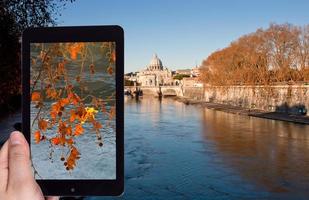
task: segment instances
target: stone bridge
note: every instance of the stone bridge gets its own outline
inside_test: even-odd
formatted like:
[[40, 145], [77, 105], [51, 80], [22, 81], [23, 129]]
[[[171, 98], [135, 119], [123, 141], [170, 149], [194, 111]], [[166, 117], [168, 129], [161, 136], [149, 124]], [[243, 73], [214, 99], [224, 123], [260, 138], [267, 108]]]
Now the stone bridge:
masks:
[[132, 91], [136, 91], [136, 89], [139, 89], [143, 91], [143, 94], [147, 95], [151, 95], [158, 96], [160, 93], [161, 92], [163, 96], [183, 96], [183, 91], [181, 86], [152, 86], [154, 87], [148, 86], [125, 86], [125, 89], [128, 90]]

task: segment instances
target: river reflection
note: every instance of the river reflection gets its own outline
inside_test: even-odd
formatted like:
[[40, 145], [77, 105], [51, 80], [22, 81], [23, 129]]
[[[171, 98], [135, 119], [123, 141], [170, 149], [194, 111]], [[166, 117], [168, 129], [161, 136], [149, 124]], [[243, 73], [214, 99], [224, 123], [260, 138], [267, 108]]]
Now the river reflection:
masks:
[[251, 117], [235, 115], [212, 110], [204, 109], [203, 114], [203, 132], [205, 140], [210, 140], [215, 142], [216, 149], [224, 158], [224, 163], [236, 170], [240, 172], [241, 176], [259, 185], [269, 192], [280, 193], [286, 197], [290, 195], [291, 199], [295, 199], [304, 198], [309, 196], [308, 188], [309, 184], [309, 126]]
[[[206, 109], [200, 106], [187, 105], [170, 99], [159, 99], [143, 97], [139, 100], [125, 98], [125, 192], [121, 199], [236, 199], [307, 199], [309, 192], [309, 126], [237, 115]], [[114, 199], [103, 197], [91, 197], [90, 199]]]

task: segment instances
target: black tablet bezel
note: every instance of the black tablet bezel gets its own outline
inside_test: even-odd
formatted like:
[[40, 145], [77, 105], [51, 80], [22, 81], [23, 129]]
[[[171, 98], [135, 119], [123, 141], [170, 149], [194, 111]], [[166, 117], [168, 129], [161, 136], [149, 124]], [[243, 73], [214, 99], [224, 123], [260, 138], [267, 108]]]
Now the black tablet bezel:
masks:
[[116, 180], [93, 180], [89, 179], [85, 180], [37, 180], [45, 196], [78, 196], [101, 195], [113, 196], [122, 195], [124, 188], [124, 136], [123, 132], [124, 116], [123, 84], [124, 62], [124, 34], [123, 29], [119, 26], [78, 26], [76, 27], [59, 27], [37, 28], [29, 28], [24, 31], [22, 37], [22, 120], [22, 130], [30, 146], [30, 72], [30, 43], [79, 42], [100, 42], [109, 41], [116, 42], [116, 115]]

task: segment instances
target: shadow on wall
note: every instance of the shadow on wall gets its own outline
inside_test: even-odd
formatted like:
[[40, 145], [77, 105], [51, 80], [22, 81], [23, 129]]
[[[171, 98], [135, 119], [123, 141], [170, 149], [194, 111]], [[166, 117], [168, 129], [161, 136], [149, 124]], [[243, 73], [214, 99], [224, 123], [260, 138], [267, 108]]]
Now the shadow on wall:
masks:
[[285, 102], [284, 104], [277, 106], [276, 107], [275, 112], [288, 113], [288, 114], [301, 115], [306, 115], [308, 111], [305, 105], [301, 104], [296, 104], [292, 106], [290, 106]]

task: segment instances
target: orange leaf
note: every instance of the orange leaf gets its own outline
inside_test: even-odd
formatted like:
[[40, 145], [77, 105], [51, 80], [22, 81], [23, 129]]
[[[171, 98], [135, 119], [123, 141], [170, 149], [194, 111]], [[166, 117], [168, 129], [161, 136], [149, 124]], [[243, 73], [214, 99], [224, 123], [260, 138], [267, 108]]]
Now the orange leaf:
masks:
[[71, 137], [70, 139], [67, 139], [66, 142], [70, 145], [71, 145], [75, 142], [74, 141]]
[[70, 56], [72, 60], [76, 60], [77, 56], [77, 50], [75, 46], [71, 46], [71, 47], [69, 51], [70, 51]]
[[113, 63], [114, 62], [116, 61], [116, 54], [114, 50], [111, 55]]
[[31, 98], [32, 101], [40, 101], [41, 97], [41, 96], [40, 92], [33, 92]]
[[65, 145], [66, 139], [64, 134], [62, 134], [59, 139], [60, 140], [60, 144]]
[[78, 136], [82, 134], [84, 130], [81, 124], [77, 124], [75, 127], [74, 135]]
[[51, 118], [54, 120], [56, 119], [58, 112], [52, 111], [50, 113]]
[[60, 139], [57, 137], [55, 137], [51, 139], [51, 142], [55, 145], [61, 144], [60, 143]]
[[63, 98], [59, 100], [60, 105], [63, 107], [64, 107], [64, 106], [69, 104], [69, 98]]
[[69, 118], [70, 122], [74, 122], [76, 118], [76, 114], [74, 110], [71, 110], [70, 116], [70, 120]]
[[86, 109], [82, 106], [81, 106], [79, 107], [78, 107], [75, 113], [75, 117], [82, 122], [83, 120], [84, 122], [87, 118], [87, 113]]
[[80, 154], [77, 149], [73, 146], [72, 146], [70, 154], [66, 161], [67, 164], [66, 167], [67, 170], [73, 170], [76, 165], [76, 160], [80, 158]]
[[69, 53], [71, 54], [71, 58], [72, 60], [76, 60], [77, 56], [77, 52], [74, 50], [73, 50]]
[[71, 155], [76, 157], [80, 155], [79, 151], [76, 149], [77, 148], [73, 146], [71, 150]]
[[95, 129], [99, 129], [102, 128], [102, 124], [97, 121], [93, 120], [95, 121], [92, 122]]
[[67, 135], [71, 135], [72, 133], [72, 127], [70, 126], [69, 125], [66, 129], [66, 133]]
[[56, 90], [52, 88], [47, 88], [46, 91], [46, 96], [51, 99], [56, 99], [58, 96], [58, 94]]
[[51, 106], [51, 111], [59, 112], [60, 110], [60, 104], [58, 102], [54, 104]]
[[111, 75], [113, 74], [113, 69], [110, 65], [107, 69], [108, 74]]
[[77, 43], [79, 44], [74, 44], [71, 46], [70, 46], [69, 50], [71, 59], [74, 60], [76, 60], [77, 56], [78, 53], [80, 52], [84, 45], [83, 43]]
[[61, 108], [61, 104], [60, 106], [59, 102], [56, 103], [51, 106], [51, 108], [50, 115], [53, 120], [55, 120]]
[[37, 143], [38, 144], [41, 140], [41, 135], [39, 130], [38, 129], [35, 133], [34, 131], [34, 135], [35, 143]]
[[79, 103], [77, 102], [80, 102], [80, 97], [75, 93], [72, 92], [68, 94], [68, 97], [71, 102], [75, 105]]
[[66, 123], [61, 121], [60, 120], [58, 128], [58, 132], [62, 134], [63, 135], [64, 135], [68, 132], [67, 131]]
[[43, 131], [46, 131], [48, 125], [48, 121], [44, 119], [40, 119], [38, 122], [38, 128]]

